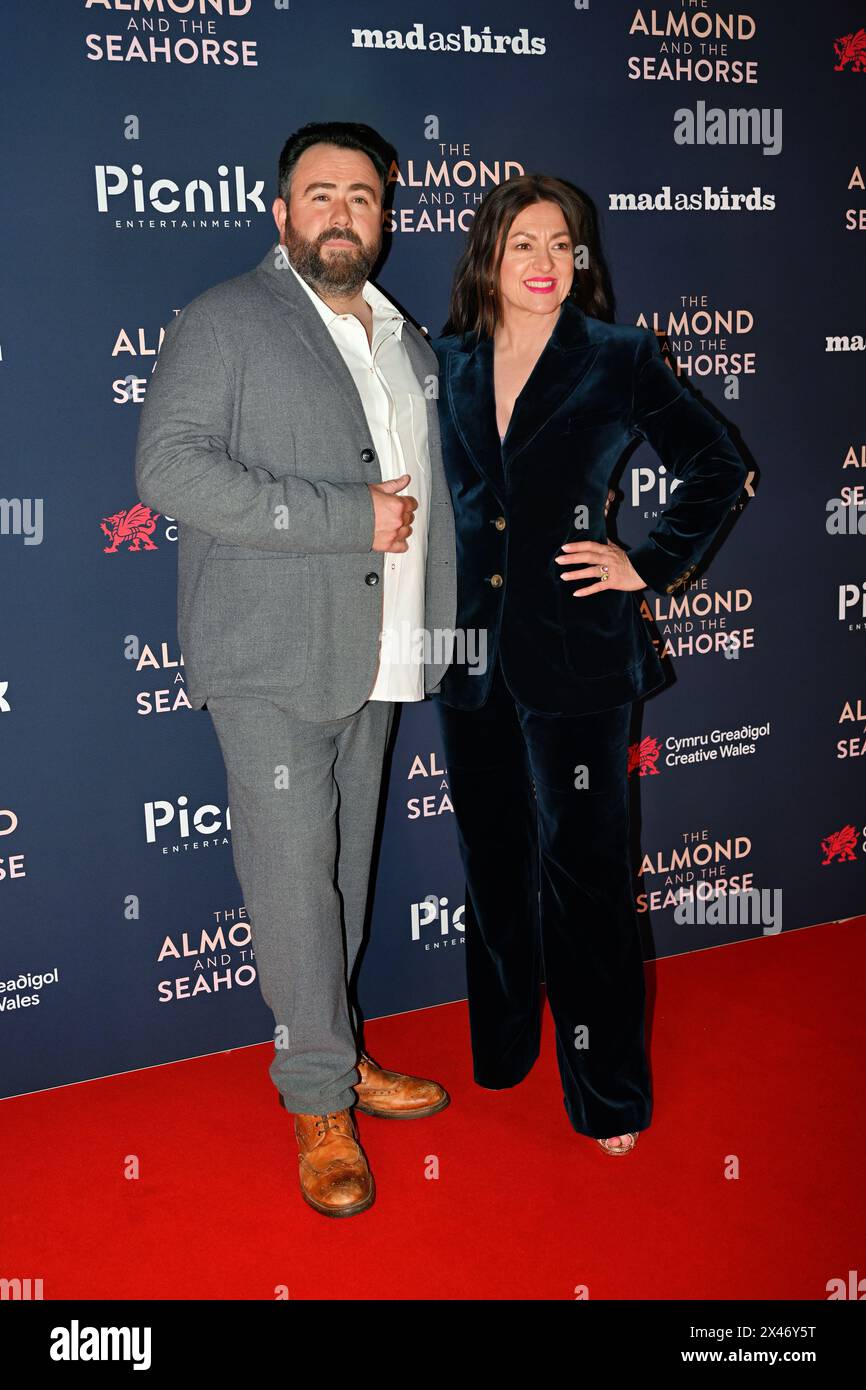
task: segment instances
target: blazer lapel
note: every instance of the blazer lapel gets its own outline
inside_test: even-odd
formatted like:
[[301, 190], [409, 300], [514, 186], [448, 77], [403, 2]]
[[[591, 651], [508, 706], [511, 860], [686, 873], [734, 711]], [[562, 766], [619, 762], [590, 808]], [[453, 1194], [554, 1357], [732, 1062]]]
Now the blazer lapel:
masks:
[[504, 440], [500, 442], [497, 425], [493, 373], [493, 340], [489, 337], [481, 338], [473, 348], [449, 354], [448, 380], [446, 386], [452, 418], [463, 443], [479, 472], [501, 497], [506, 485], [506, 470], [567, 398], [573, 394], [591, 367], [599, 351], [599, 345], [590, 341], [586, 326], [586, 315], [573, 301], [565, 300], [553, 331], [516, 401]]
[[279, 243], [275, 243], [259, 264], [258, 271], [263, 274], [270, 288], [293, 310], [289, 321], [292, 328], [302, 341], [308, 353], [314, 357], [342, 399], [351, 409], [363, 439], [368, 436], [369, 430], [361, 399], [353, 377], [324, 322], [293, 275], [282, 254], [278, 252]]
[[[317, 360], [338, 392], [351, 409], [362, 439], [368, 439], [370, 431], [362, 401], [353, 377], [324, 322], [291, 272], [282, 253], [278, 251], [279, 243], [275, 243], [259, 264], [258, 271], [264, 275], [270, 288], [293, 309], [289, 322], [309, 353]], [[437, 400], [425, 390], [427, 377], [436, 374], [438, 365], [435, 355], [420, 333], [404, 316], [401, 340], [407, 352], [419, 385], [425, 396], [428, 433], [428, 448], [432, 472], [432, 495], [439, 496], [445, 489], [441, 460], [441, 443]]]
[[501, 498], [505, 482], [502, 461], [502, 452], [496, 420], [493, 374], [493, 338], [486, 337], [479, 340], [472, 350], [449, 353], [446, 387], [451, 417], [465, 449], [479, 472]]
[[510, 465], [569, 396], [573, 394], [591, 367], [599, 350], [599, 345], [589, 341], [584, 313], [574, 301], [566, 300], [562, 305], [556, 326], [516, 401], [502, 447], [505, 468]]
[[[269, 285], [292, 308], [291, 325], [309, 353], [315, 357], [334, 386], [351, 408], [363, 438], [369, 437], [369, 428], [360, 395], [352, 375], [324, 322], [291, 272], [276, 243], [258, 265], [258, 269], [266, 278]], [[425, 391], [426, 378], [438, 370], [435, 355], [418, 332], [405, 316], [401, 340], [407, 352], [420, 388], [427, 399], [427, 417], [429, 452], [438, 462], [440, 455], [440, 434], [437, 402]]]

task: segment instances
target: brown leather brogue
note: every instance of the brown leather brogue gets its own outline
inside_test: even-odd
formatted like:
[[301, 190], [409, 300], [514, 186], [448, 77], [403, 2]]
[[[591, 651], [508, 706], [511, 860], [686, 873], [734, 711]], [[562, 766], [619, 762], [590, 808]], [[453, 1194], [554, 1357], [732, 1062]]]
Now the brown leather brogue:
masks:
[[450, 1102], [450, 1097], [443, 1087], [434, 1081], [386, 1070], [380, 1067], [365, 1053], [361, 1053], [358, 1068], [361, 1080], [354, 1088], [358, 1097], [357, 1109], [368, 1115], [391, 1119], [407, 1119], [428, 1117], [445, 1108]]
[[372, 1205], [375, 1197], [375, 1185], [365, 1156], [357, 1140], [353, 1119], [349, 1109], [319, 1115], [295, 1114], [295, 1132], [299, 1147], [299, 1172], [301, 1191], [305, 1201], [318, 1212], [330, 1217], [348, 1217], [364, 1211]]

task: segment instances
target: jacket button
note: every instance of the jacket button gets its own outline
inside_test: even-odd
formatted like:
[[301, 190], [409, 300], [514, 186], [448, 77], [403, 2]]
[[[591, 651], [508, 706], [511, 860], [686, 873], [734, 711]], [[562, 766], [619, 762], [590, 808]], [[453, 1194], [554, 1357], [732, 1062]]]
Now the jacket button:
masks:
[[501, 516], [495, 517], [495, 519], [493, 524], [498, 531], [503, 531], [506, 527], [506, 519]]
[[370, 448], [363, 448], [360, 454], [361, 460], [368, 463], [373, 461], [375, 458], [375, 452]]
[[673, 583], [666, 588], [666, 593], [671, 593], [681, 585], [683, 586], [697, 567], [695, 564], [684, 570], [681, 574]]
[[379, 581], [379, 575], [375, 572], [370, 572], [365, 577], [365, 583], [369, 586], [375, 586]]
[[501, 587], [503, 583], [503, 579], [501, 575], [495, 574], [490, 577], [489, 582], [493, 588], [497, 588]]

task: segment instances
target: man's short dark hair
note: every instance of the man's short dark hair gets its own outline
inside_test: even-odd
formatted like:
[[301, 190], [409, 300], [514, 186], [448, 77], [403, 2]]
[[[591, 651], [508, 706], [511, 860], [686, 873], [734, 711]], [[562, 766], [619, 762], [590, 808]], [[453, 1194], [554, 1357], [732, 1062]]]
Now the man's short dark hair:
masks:
[[302, 154], [312, 146], [322, 143], [360, 151], [369, 157], [377, 171], [382, 185], [382, 201], [384, 202], [388, 187], [387, 180], [391, 163], [396, 160], [396, 150], [376, 131], [366, 124], [349, 122], [316, 122], [307, 124], [288, 137], [280, 155], [278, 169], [278, 196], [288, 202], [294, 167]]

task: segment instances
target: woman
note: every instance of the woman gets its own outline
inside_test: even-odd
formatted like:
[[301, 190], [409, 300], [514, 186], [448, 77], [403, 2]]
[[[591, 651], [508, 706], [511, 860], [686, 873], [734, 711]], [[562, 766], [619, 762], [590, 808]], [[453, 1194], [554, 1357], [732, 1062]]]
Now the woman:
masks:
[[[439, 359], [442, 448], [457, 527], [458, 628], [486, 632], [487, 669], [452, 663], [436, 696], [466, 880], [466, 966], [475, 1081], [496, 1090], [523, 1080], [539, 1053], [542, 972], [552, 1012], [565, 1107], [573, 1128], [616, 1156], [629, 1152], [650, 1121], [652, 1104], [644, 1037], [645, 986], [629, 859], [627, 759], [631, 704], [664, 684], [663, 670], [640, 611], [640, 590], [669, 594], [687, 581], [738, 497], [746, 472], [723, 426], [683, 387], [664, 361], [653, 332], [611, 323], [591, 205], [577, 190], [551, 177], [532, 175], [511, 180], [488, 193], [479, 207], [455, 279], [446, 335], [433, 343]], [[680, 483], [646, 542], [627, 552], [606, 537], [608, 483], [625, 446], [637, 436], [647, 440]], [[588, 269], [576, 269], [579, 247], [588, 250]]]

